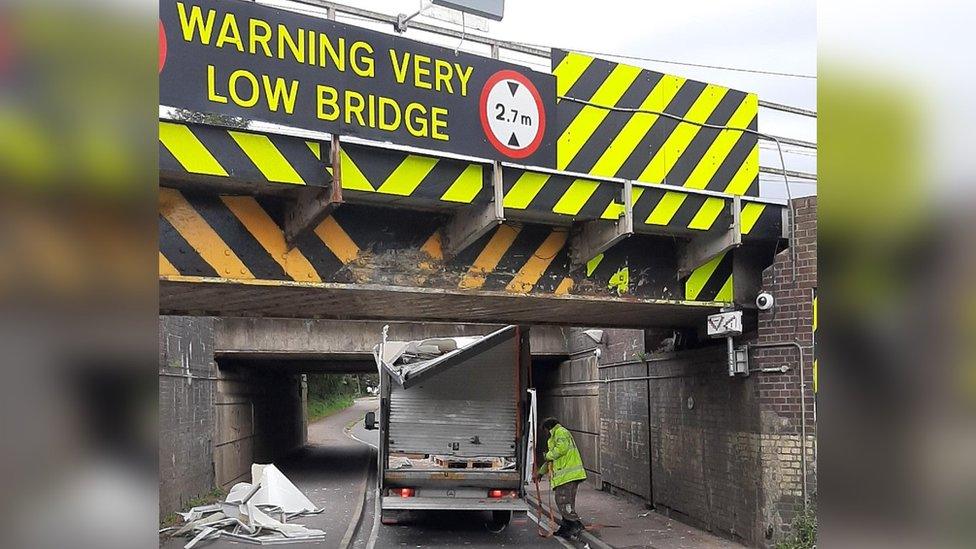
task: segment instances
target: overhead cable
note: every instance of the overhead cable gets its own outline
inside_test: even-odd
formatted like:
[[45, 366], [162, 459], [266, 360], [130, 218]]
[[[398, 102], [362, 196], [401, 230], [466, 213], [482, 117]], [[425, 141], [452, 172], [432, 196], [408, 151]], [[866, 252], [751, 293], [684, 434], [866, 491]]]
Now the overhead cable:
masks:
[[[817, 79], [817, 75], [811, 75], [767, 70], [698, 63], [661, 59], [635, 55], [631, 55], [580, 49], [576, 48], [557, 48], [592, 55], [623, 59], [694, 67], [737, 72], [741, 72], [766, 75], [807, 79]], [[557, 47], [530, 43], [526, 42], [517, 42], [523, 45], [533, 47], [553, 49]]]

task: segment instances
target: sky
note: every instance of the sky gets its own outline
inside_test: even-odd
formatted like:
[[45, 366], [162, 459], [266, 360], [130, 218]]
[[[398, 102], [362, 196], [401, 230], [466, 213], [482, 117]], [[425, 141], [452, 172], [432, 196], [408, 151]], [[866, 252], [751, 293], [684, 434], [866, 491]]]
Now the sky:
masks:
[[[685, 0], [677, 2], [607, 0], [602, 2], [575, 0], [549, 1], [527, 0], [506, 0], [504, 18], [501, 22], [489, 21], [488, 34], [495, 38], [563, 48], [695, 63], [811, 75], [817, 75], [817, 22], [816, 3], [812, 0]], [[755, 93], [763, 100], [816, 110], [816, 79], [783, 77], [632, 60], [625, 60], [631, 64]], [[810, 118], [760, 109], [759, 130], [765, 133], [816, 142], [816, 121]], [[342, 3], [388, 14], [413, 13], [420, 7], [420, 0], [371, 0], [367, 2], [346, 0]], [[787, 147], [786, 169], [816, 173], [816, 151]], [[786, 198], [782, 177], [761, 173], [761, 195], [773, 198]], [[779, 158], [771, 144], [763, 144], [760, 153], [760, 165], [780, 168]], [[407, 31], [407, 37], [458, 47], [458, 39], [432, 36], [418, 31]], [[793, 197], [816, 194], [816, 186], [810, 182], [790, 181]], [[340, 15], [339, 20], [391, 32], [391, 25], [370, 23]], [[461, 44], [461, 50], [485, 53], [478, 44]], [[290, 0], [262, 0], [262, 3], [282, 5]], [[451, 24], [420, 17], [425, 22], [447, 26]], [[543, 70], [547, 67], [535, 60], [534, 69]], [[512, 54], [508, 60], [525, 61]]]

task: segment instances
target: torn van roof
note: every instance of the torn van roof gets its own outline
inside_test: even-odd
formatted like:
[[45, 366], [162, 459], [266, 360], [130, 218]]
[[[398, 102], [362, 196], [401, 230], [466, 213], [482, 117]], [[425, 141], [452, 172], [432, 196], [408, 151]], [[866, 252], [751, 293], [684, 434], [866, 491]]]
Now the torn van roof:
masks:
[[510, 325], [484, 336], [468, 336], [435, 338], [413, 341], [388, 341], [375, 349], [374, 358], [382, 351], [381, 365], [391, 377], [393, 381], [402, 387], [407, 388], [436, 375], [477, 355], [515, 338], [517, 333], [517, 326]]

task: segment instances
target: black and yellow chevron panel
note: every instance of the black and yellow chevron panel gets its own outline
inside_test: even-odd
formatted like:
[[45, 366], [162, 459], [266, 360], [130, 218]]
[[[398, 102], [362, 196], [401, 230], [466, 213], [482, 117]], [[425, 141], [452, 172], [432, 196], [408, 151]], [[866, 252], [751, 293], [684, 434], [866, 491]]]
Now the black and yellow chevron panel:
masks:
[[710, 301], [733, 302], [733, 251], [728, 251], [717, 256], [703, 265], [695, 269], [687, 278], [684, 283], [685, 299], [691, 301]]
[[758, 202], [742, 201], [740, 215], [741, 228], [743, 240], [761, 239], [766, 240], [783, 239], [784, 213], [785, 207], [781, 205], [769, 204]]
[[567, 217], [575, 220], [616, 219], [622, 212], [619, 206], [622, 199], [622, 184], [615, 182], [593, 180], [506, 167], [503, 173], [504, 205], [507, 216], [524, 212], [561, 217]]
[[[557, 120], [560, 127], [557, 145], [557, 169], [588, 174], [717, 191], [740, 195], [758, 196], [758, 140], [756, 135], [740, 131], [705, 128], [655, 114], [620, 112], [560, 99], [557, 104]], [[556, 77], [557, 97], [568, 97], [604, 106], [662, 112], [696, 122], [733, 128], [757, 129], [758, 101], [757, 95], [562, 50], [552, 50], [552, 71]]]
[[344, 193], [350, 198], [355, 198], [356, 192], [407, 198], [415, 200], [440, 202], [444, 205], [457, 205], [485, 203], [491, 200], [490, 167], [478, 163], [414, 154], [402, 151], [350, 144], [344, 144], [342, 148], [341, 171], [341, 180]]
[[292, 137], [235, 130], [205, 125], [159, 121], [159, 161], [161, 174], [171, 177], [202, 176], [228, 178], [251, 183], [271, 183], [316, 186], [324, 186], [331, 180], [328, 165], [328, 145]]
[[814, 356], [813, 361], [813, 373], [812, 386], [814, 393], [818, 393], [818, 359], [819, 357], [817, 351], [816, 340], [818, 325], [818, 300], [817, 289], [813, 288], [812, 307], [812, 322], [813, 344], [813, 352]]
[[[284, 136], [234, 130], [211, 126], [160, 121], [160, 170], [163, 175], [178, 178], [190, 175], [229, 178], [246, 182], [323, 186], [331, 180], [331, 167], [328, 162], [329, 143]], [[481, 164], [344, 143], [341, 158], [343, 191], [350, 191], [354, 201], [357, 193], [367, 193], [372, 196], [402, 197], [422, 201], [438, 201], [447, 206], [484, 203], [491, 199], [490, 170]]]
[[[616, 219], [623, 214], [623, 185], [619, 182], [594, 180], [507, 167], [503, 176], [504, 204], [507, 217], [518, 219], [569, 217], [576, 221], [600, 219], [609, 220]], [[729, 227], [731, 212], [731, 198], [671, 190], [648, 184], [634, 184], [631, 197], [636, 231], [657, 232], [693, 233]], [[743, 235], [747, 238], [775, 239], [780, 237], [782, 228], [781, 206], [744, 201], [741, 210]]]
[[[632, 192], [633, 212], [636, 231], [640, 231], [642, 227], [659, 230], [664, 229], [675, 232], [687, 231], [696, 232], [725, 229], [729, 226], [731, 213], [731, 198], [674, 191], [651, 186], [634, 185]], [[740, 217], [743, 239], [776, 239], [782, 237], [782, 206], [743, 200], [741, 204]]]
[[[216, 277], [241, 280], [360, 283], [476, 291], [500, 291], [518, 294], [613, 296], [681, 300], [691, 296], [677, 278], [676, 248], [673, 240], [647, 236], [633, 236], [590, 262], [586, 269], [570, 270], [569, 228], [506, 222], [451, 259], [443, 257], [440, 229], [449, 217], [445, 214], [418, 215], [410, 210], [345, 204], [298, 241], [296, 248], [287, 249], [281, 227], [285, 213], [283, 200], [267, 196], [236, 196], [186, 192], [169, 188], [160, 188], [159, 273], [165, 277]], [[709, 292], [703, 289], [690, 299], [706, 302]]]
[[[188, 174], [233, 178], [241, 181], [322, 186], [330, 180], [331, 167], [320, 159], [329, 144], [282, 136], [237, 131], [210, 126], [164, 122], [160, 121], [160, 157], [161, 173], [175, 177]], [[477, 163], [346, 143], [341, 158], [342, 184], [347, 200], [356, 201], [358, 197], [373, 197], [382, 202], [406, 199], [448, 207], [486, 203], [491, 200], [490, 167]], [[503, 173], [504, 203], [507, 214], [518, 219], [521, 212], [528, 218], [548, 217], [576, 220], [615, 219], [622, 214], [622, 184], [507, 167]], [[728, 199], [664, 189], [640, 183], [634, 185], [632, 195], [636, 226], [655, 230], [704, 231], [727, 224]], [[743, 204], [743, 235], [764, 238], [778, 238], [781, 228], [780, 207], [751, 202]]]

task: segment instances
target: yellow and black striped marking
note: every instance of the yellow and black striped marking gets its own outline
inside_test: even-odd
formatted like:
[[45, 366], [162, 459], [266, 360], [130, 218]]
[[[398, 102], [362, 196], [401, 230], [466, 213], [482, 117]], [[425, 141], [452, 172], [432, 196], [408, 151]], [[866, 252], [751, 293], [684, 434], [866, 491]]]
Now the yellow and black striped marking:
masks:
[[204, 125], [159, 121], [159, 156], [160, 170], [163, 175], [173, 177], [201, 176], [227, 178], [253, 183], [271, 183], [316, 186], [325, 186], [331, 179], [328, 157], [328, 144], [291, 137], [234, 130]]
[[[330, 145], [290, 137], [244, 132], [209, 126], [182, 124], [160, 121], [160, 162], [162, 175], [180, 178], [188, 174], [229, 178], [248, 182], [322, 186], [331, 179], [331, 167], [320, 159]], [[450, 209], [460, 205], [483, 204], [491, 201], [490, 167], [482, 164], [346, 143], [341, 154], [342, 185], [346, 200], [355, 203], [360, 197], [387, 198], [391, 204], [404, 199]], [[503, 172], [504, 206], [508, 215], [519, 220], [524, 212], [527, 219], [546, 217], [556, 221], [571, 220], [616, 219], [623, 214], [622, 183], [589, 179], [506, 167]], [[636, 226], [654, 230], [705, 231], [727, 224], [728, 199], [658, 188], [638, 183], [633, 186], [632, 201]], [[742, 212], [743, 235], [776, 239], [781, 228], [780, 207], [745, 202]]]
[[[330, 181], [332, 168], [328, 163], [329, 143], [277, 135], [238, 131], [211, 126], [160, 121], [160, 170], [163, 175], [182, 179], [188, 175], [229, 178], [246, 182], [323, 186]], [[485, 165], [360, 145], [344, 144], [341, 157], [342, 187], [355, 200], [356, 193], [441, 202], [446, 206], [485, 203], [491, 199], [490, 172]]]
[[816, 340], [818, 325], [818, 300], [817, 289], [813, 288], [812, 309], [812, 322], [813, 344], [813, 373], [812, 386], [814, 393], [818, 393], [818, 355], [817, 351]]
[[[468, 291], [497, 291], [520, 294], [585, 295], [679, 300], [714, 301], [720, 292], [710, 289], [708, 280], [695, 293], [680, 291], [674, 240], [648, 236], [634, 236], [590, 261], [586, 269], [570, 270], [569, 228], [506, 222], [451, 259], [443, 257], [439, 229], [447, 222], [448, 214], [416, 215], [415, 211], [345, 204], [288, 249], [281, 229], [286, 201], [274, 197], [230, 196], [160, 188], [159, 272], [161, 276], [216, 277], [241, 280], [359, 283], [434, 288]], [[688, 289], [701, 275], [696, 271], [686, 285]]]
[[332, 217], [326, 219], [309, 234], [301, 238], [294, 249], [288, 251], [281, 228], [283, 209], [269, 199], [243, 196], [185, 193], [170, 188], [160, 188], [160, 274], [167, 275], [205, 276], [240, 279], [290, 280], [304, 282], [318, 282], [342, 279], [341, 270], [358, 256], [360, 250]]
[[[613, 220], [623, 215], [622, 184], [617, 182], [586, 179], [506, 167], [503, 179], [505, 216], [516, 218], [523, 212], [539, 217], [569, 217], [577, 221], [598, 219]], [[636, 184], [632, 187], [631, 202], [636, 227], [640, 233], [642, 226], [652, 232], [692, 233], [728, 227], [731, 214], [731, 198], [670, 190], [651, 185]], [[780, 238], [782, 225], [781, 207], [755, 202], [742, 202], [742, 234], [748, 238]]]
[[426, 201], [437, 201], [447, 204], [475, 204], [489, 202], [492, 196], [489, 167], [481, 164], [409, 153], [400, 151], [345, 144], [342, 149], [341, 176], [343, 191], [354, 191], [348, 196], [354, 199], [356, 192], [380, 194]]
[[556, 175], [506, 167], [503, 174], [504, 206], [507, 211], [525, 211], [551, 215], [566, 216], [579, 220], [603, 219], [616, 219], [621, 214], [614, 205], [621, 202], [622, 187], [621, 183], [576, 178], [563, 175]]
[[[758, 136], [739, 131], [704, 128], [654, 114], [619, 112], [560, 99], [557, 106], [559, 133], [557, 145], [557, 169], [588, 174], [717, 191], [740, 195], [758, 195]], [[552, 63], [559, 97], [569, 97], [605, 106], [663, 112], [695, 122], [737, 128], [757, 129], [758, 100], [756, 95], [596, 58], [579, 53], [553, 50]]]
[[733, 302], [733, 251], [727, 251], [694, 270], [685, 281], [685, 299], [692, 301], [710, 301]]

